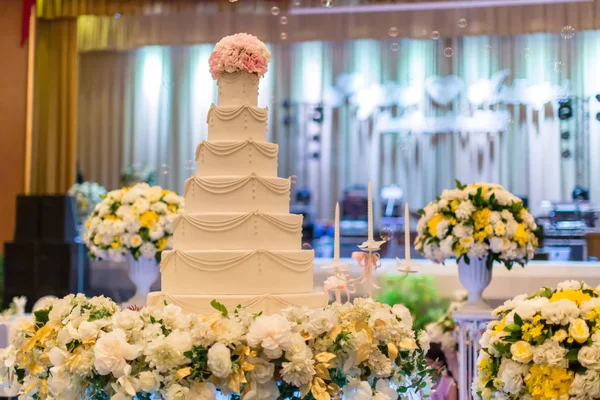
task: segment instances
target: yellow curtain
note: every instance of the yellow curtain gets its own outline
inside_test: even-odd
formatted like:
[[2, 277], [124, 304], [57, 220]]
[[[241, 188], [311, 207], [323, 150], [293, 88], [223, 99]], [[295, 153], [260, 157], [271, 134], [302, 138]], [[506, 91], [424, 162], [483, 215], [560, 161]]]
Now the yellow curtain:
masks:
[[50, 21], [39, 20], [37, 27], [37, 39], [35, 69], [34, 119], [32, 163], [32, 192], [42, 194], [65, 193], [76, 178], [77, 124], [78, 69], [77, 36], [77, 19], [62, 19]]

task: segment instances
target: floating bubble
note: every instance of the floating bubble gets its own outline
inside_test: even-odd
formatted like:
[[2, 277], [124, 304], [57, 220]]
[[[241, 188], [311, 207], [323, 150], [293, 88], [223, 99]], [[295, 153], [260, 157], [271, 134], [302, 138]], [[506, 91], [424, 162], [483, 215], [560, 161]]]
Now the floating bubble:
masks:
[[522, 55], [525, 57], [529, 57], [531, 54], [531, 48], [527, 47], [525, 47], [522, 51]]
[[462, 29], [466, 28], [468, 23], [466, 19], [464, 18], [460, 18], [457, 23], [457, 26]]
[[390, 241], [393, 237], [394, 232], [391, 226], [382, 226], [379, 233], [381, 240], [386, 241]]
[[568, 40], [568, 39], [572, 39], [575, 35], [575, 30], [572, 26], [568, 25], [562, 28], [560, 34], [562, 38]]
[[450, 47], [446, 47], [443, 52], [444, 56], [449, 58], [453, 56], [454, 52], [454, 50]]
[[399, 44], [394, 42], [395, 43], [392, 43], [390, 47], [392, 51], [396, 52], [397, 51], [399, 50]]
[[172, 79], [166, 78], [164, 78], [162, 83], [163, 87], [168, 88], [172, 88], [174, 85], [174, 81]]
[[283, 25], [287, 25], [288, 23], [288, 17], [286, 16], [282, 16], [280, 19], [280, 23]]
[[287, 36], [288, 37], [286, 32], [282, 32], [280, 35], [280, 38], [283, 40], [287, 40]]
[[491, 52], [492, 48], [492, 46], [490, 45], [484, 45], [484, 52], [489, 53]]
[[121, 16], [121, 14], [119, 13], [115, 13], [114, 16], [115, 19], [119, 19]]
[[321, 0], [321, 5], [324, 7], [329, 8], [333, 5], [333, 1], [331, 0]]
[[393, 26], [391, 27], [390, 27], [388, 31], [388, 35], [392, 37], [397, 37], [399, 33], [399, 31], [397, 27]]
[[440, 38], [440, 34], [439, 31], [435, 30], [431, 32], [431, 37], [433, 40], [437, 40]]
[[279, 7], [275, 6], [273, 6], [270, 11], [272, 15], [276, 16], [277, 15], [281, 12], [280, 11]]

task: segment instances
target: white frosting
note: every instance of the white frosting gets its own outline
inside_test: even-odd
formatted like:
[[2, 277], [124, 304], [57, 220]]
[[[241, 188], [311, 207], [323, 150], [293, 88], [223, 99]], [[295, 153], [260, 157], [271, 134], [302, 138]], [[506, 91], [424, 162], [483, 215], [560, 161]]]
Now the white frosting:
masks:
[[280, 250], [301, 249], [301, 235], [303, 217], [300, 215], [254, 212], [250, 213], [223, 213], [185, 214], [178, 217], [174, 224], [174, 248], [180, 250], [209, 250], [213, 249], [230, 250], [257, 249]]
[[226, 73], [221, 75], [217, 80], [218, 90], [218, 105], [234, 105], [247, 104], [251, 106], [257, 106], [258, 91], [259, 79], [257, 75], [243, 71], [233, 73]]
[[211, 105], [207, 118], [208, 128], [208, 141], [223, 140], [243, 140], [252, 139], [256, 141], [265, 141], [267, 136], [267, 129], [268, 109], [246, 105], [232, 106], [219, 106]]
[[204, 141], [199, 144], [196, 151], [197, 171], [197, 175], [202, 177], [220, 175], [245, 175], [252, 173], [261, 176], [269, 176], [276, 177], [278, 164], [277, 159], [278, 149], [278, 145], [267, 142], [257, 142], [249, 140], [241, 141]]
[[313, 285], [313, 260], [314, 254], [312, 250], [238, 250], [186, 251], [178, 250], [164, 253], [161, 265], [162, 273], [162, 291], [177, 294], [198, 294], [213, 295], [250, 294], [296, 293], [311, 292]]
[[267, 177], [262, 177], [253, 174], [245, 176], [223, 176], [201, 177], [196, 176], [188, 179], [185, 185], [185, 209], [187, 213], [236, 212], [251, 212], [258, 210], [275, 213], [288, 213], [290, 198], [290, 179]]
[[[328, 302], [328, 295], [323, 291], [312, 292], [293, 294], [283, 294], [273, 295], [269, 294], [253, 295], [218, 295], [217, 300], [226, 306], [228, 310], [233, 310], [239, 305], [254, 313], [262, 312], [265, 315], [279, 313], [284, 309], [292, 306], [299, 307], [307, 307], [313, 309], [319, 309], [325, 307]], [[162, 292], [153, 292], [148, 295], [148, 306], [155, 307], [160, 307], [166, 302], [169, 304], [174, 304], [182, 308], [185, 312], [203, 315], [210, 315], [217, 312], [209, 303], [216, 298], [211, 295], [180, 295]]]
[[278, 145], [266, 142], [268, 110], [257, 107], [258, 77], [254, 74], [241, 72], [232, 74], [224, 74], [218, 79], [219, 93], [218, 106], [212, 105], [207, 117], [208, 129], [208, 141], [199, 144], [196, 152], [197, 174], [185, 182], [185, 214], [178, 217], [174, 224], [174, 250], [163, 252], [161, 266], [163, 291], [149, 294], [148, 301], [149, 306], [161, 306], [166, 302], [181, 306], [185, 311], [204, 315], [215, 313], [209, 302], [216, 300], [232, 310], [239, 305], [246, 307], [252, 312], [276, 313], [290, 306], [321, 308], [327, 304], [329, 296], [323, 291], [313, 292], [313, 250], [301, 250], [302, 216], [289, 214], [290, 179], [277, 178]]

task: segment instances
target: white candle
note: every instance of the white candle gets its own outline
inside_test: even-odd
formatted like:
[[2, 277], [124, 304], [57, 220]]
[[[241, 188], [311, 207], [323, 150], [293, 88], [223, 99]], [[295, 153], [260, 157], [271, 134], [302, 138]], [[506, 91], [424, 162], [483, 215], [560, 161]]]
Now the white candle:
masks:
[[408, 203], [405, 203], [405, 211], [404, 215], [405, 219], [405, 260], [407, 264], [407, 268], [410, 268], [408, 267], [410, 260], [410, 221], [409, 208]]
[[339, 203], [340, 202], [336, 203], [335, 216], [335, 225], [334, 230], [335, 228], [334, 239], [334, 261], [338, 262], [340, 258], [340, 230]]
[[371, 182], [369, 182], [368, 187], [368, 241], [371, 242], [373, 241], [373, 218], [372, 199], [372, 195]]

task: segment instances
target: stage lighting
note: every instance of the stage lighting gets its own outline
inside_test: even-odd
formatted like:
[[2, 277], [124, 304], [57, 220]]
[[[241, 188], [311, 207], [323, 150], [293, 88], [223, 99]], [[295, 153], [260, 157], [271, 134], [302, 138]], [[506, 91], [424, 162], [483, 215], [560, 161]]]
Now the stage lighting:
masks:
[[561, 133], [561, 139], [566, 140], [568, 140], [570, 137], [570, 132], [566, 131]]
[[559, 104], [558, 115], [560, 120], [566, 120], [570, 119], [573, 115], [573, 112], [571, 103], [571, 99], [566, 99], [568, 100], [563, 100], [559, 102]]
[[312, 118], [313, 121], [319, 124], [322, 124], [324, 120], [323, 108], [322, 106], [318, 106], [314, 108], [314, 110]]

